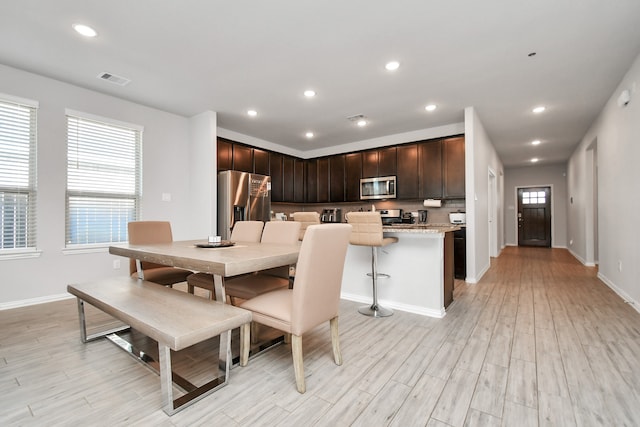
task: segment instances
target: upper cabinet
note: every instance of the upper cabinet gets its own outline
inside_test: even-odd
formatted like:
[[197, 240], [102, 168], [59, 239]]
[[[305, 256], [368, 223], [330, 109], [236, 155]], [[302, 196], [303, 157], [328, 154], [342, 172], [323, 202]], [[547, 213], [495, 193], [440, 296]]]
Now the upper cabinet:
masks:
[[217, 167], [218, 171], [230, 170], [233, 168], [232, 151], [233, 144], [232, 142], [222, 138], [217, 138]]
[[418, 148], [418, 144], [408, 144], [397, 147], [397, 174], [396, 172], [397, 196], [398, 199], [415, 199], [419, 198], [418, 185], [419, 177]]
[[397, 158], [397, 150], [395, 146], [371, 150], [369, 150], [362, 152], [362, 177], [365, 178], [396, 175], [397, 165], [396, 166]]
[[284, 201], [284, 193], [283, 170], [283, 155], [275, 152], [270, 152], [269, 155], [270, 168], [271, 184], [271, 201], [277, 202]]
[[362, 174], [363, 160], [362, 162], [363, 154], [360, 152], [345, 154], [345, 201], [351, 202], [360, 200], [360, 180], [363, 176]]
[[218, 171], [231, 169], [271, 176], [273, 202], [308, 203], [329, 203], [352, 202], [360, 200], [360, 178], [397, 176], [397, 199], [404, 200], [429, 198], [444, 199], [461, 199], [465, 197], [465, 143], [464, 136], [422, 141], [395, 146], [305, 160], [279, 153], [256, 148], [221, 138], [217, 140]]
[[465, 141], [464, 137], [447, 138], [442, 142], [443, 146], [443, 198], [465, 198]]
[[422, 142], [418, 144], [418, 168], [419, 172], [418, 181], [418, 190], [419, 198], [443, 198], [442, 159], [442, 140], [430, 141]]
[[330, 157], [329, 158], [329, 194], [330, 202], [345, 202], [345, 155], [335, 155]]
[[253, 152], [254, 163], [254, 167], [253, 172], [257, 174], [266, 175], [270, 175], [269, 160], [269, 152], [262, 150], [258, 149], [254, 149]]

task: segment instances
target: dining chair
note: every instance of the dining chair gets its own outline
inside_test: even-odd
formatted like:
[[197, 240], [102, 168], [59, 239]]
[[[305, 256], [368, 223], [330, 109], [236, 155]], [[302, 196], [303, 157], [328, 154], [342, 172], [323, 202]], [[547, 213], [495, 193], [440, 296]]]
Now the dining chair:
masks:
[[320, 224], [320, 217], [319, 213], [315, 212], [294, 212], [292, 215], [294, 221], [300, 222], [301, 226], [299, 240], [303, 240], [304, 235], [308, 226], [313, 225]]
[[350, 243], [354, 245], [371, 247], [372, 255], [372, 270], [368, 275], [372, 277], [372, 287], [373, 299], [372, 304], [359, 308], [359, 313], [373, 317], [386, 317], [393, 315], [393, 310], [379, 306], [377, 297], [379, 277], [389, 277], [389, 274], [378, 273], [377, 268], [378, 252], [378, 248], [394, 243], [398, 241], [398, 237], [384, 237], [383, 233], [381, 216], [379, 212], [350, 212], [346, 214], [346, 221], [353, 226], [353, 231], [350, 237]]
[[[261, 221], [237, 221], [234, 225], [229, 239], [234, 242], [259, 242], [262, 235], [264, 223]], [[216, 299], [214, 281], [213, 275], [206, 273], [197, 272], [187, 276], [188, 293], [194, 294], [196, 286], [197, 287], [208, 290], [210, 299], [212, 300]]]
[[[297, 389], [301, 394], [306, 391], [303, 362], [302, 335], [329, 320], [334, 361], [338, 365], [342, 365], [342, 356], [340, 350], [338, 321], [340, 293], [346, 253], [352, 228], [350, 224], [323, 224], [308, 227], [301, 245], [293, 289], [283, 288], [268, 292], [243, 302], [240, 306], [252, 312], [253, 321], [279, 330], [291, 335], [292, 356]], [[247, 366], [249, 356], [251, 327], [244, 325], [241, 329], [241, 366]]]
[[[171, 226], [169, 222], [163, 221], [134, 221], [128, 223], [128, 238], [129, 244], [136, 245], [163, 243], [169, 243], [173, 241]], [[167, 286], [171, 286], [177, 283], [184, 282], [192, 272], [188, 270], [178, 268], [144, 261], [140, 262], [144, 280]], [[130, 258], [130, 272], [131, 276], [137, 278], [141, 276], [138, 273], [136, 260]]]
[[[225, 282], [225, 290], [233, 305], [236, 305], [236, 298], [247, 299], [253, 298], [266, 292], [281, 288], [288, 288], [290, 284], [289, 275], [289, 266], [283, 266], [272, 269], [265, 270], [252, 274], [229, 278]], [[270, 221], [265, 224], [261, 240], [262, 243], [286, 244], [297, 244], [299, 238], [301, 223], [294, 221]]]

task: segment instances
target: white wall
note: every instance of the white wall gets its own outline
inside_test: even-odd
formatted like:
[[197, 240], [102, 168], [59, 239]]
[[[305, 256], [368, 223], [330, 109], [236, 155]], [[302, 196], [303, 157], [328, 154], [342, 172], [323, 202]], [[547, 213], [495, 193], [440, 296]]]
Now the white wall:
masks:
[[490, 168], [496, 175], [498, 192], [496, 202], [498, 206], [496, 218], [499, 222], [497, 226], [498, 233], [497, 242], [499, 247], [503, 247], [504, 237], [503, 233], [504, 203], [504, 172], [502, 163], [477, 114], [474, 107], [466, 107], [465, 112], [465, 149], [466, 175], [465, 179], [466, 191], [467, 237], [467, 282], [474, 283], [478, 282], [490, 266], [490, 248], [488, 203], [489, 197], [489, 172]]
[[506, 208], [504, 217], [505, 229], [505, 244], [518, 246], [517, 223], [517, 187], [550, 186], [552, 189], [551, 211], [552, 247], [567, 248], [567, 186], [566, 165], [562, 164], [555, 165], [533, 166], [505, 169], [505, 204]]
[[[0, 65], [0, 93], [38, 101], [38, 223], [38, 247], [42, 252], [39, 258], [9, 260], [0, 258], [0, 308], [29, 303], [66, 296], [66, 287], [68, 283], [92, 280], [106, 276], [128, 274], [128, 262], [122, 258], [120, 270], [113, 270], [113, 261], [118, 258], [103, 252], [64, 255], [66, 164], [66, 129], [65, 108], [76, 110], [143, 126], [143, 185], [142, 218], [171, 221], [175, 239], [191, 238], [198, 233], [205, 237], [210, 230], [195, 230], [190, 220], [192, 213], [190, 202], [193, 197], [189, 184], [189, 146], [190, 124], [189, 119], [12, 68]], [[162, 193], [170, 193], [171, 202], [162, 202]]]
[[598, 187], [598, 205], [597, 209], [598, 231], [599, 277], [626, 299], [633, 302], [637, 310], [640, 302], [640, 228], [634, 225], [640, 211], [640, 192], [638, 188], [640, 177], [640, 92], [636, 89], [629, 104], [621, 109], [616, 102], [622, 90], [636, 87], [640, 82], [640, 56], [638, 56], [594, 123], [586, 134], [568, 162], [568, 197], [574, 201], [568, 205], [568, 215], [571, 220], [568, 225], [568, 239], [574, 239], [570, 249], [577, 258], [586, 263], [590, 262], [591, 252], [589, 248], [592, 225], [589, 220], [592, 216], [591, 202], [592, 196], [590, 183], [591, 147], [597, 141]]

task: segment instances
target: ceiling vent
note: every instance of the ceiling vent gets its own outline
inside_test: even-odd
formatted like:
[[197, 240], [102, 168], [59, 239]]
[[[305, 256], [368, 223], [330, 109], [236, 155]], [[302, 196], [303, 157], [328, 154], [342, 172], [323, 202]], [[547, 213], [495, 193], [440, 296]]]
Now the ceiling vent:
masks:
[[347, 121], [348, 120], [352, 122], [357, 122], [365, 119], [365, 116], [363, 114], [359, 114], [353, 116], [347, 117]]
[[98, 75], [98, 78], [112, 83], [121, 86], [125, 86], [131, 82], [131, 80], [124, 77], [119, 76], [111, 74], [112, 73], [103, 72]]

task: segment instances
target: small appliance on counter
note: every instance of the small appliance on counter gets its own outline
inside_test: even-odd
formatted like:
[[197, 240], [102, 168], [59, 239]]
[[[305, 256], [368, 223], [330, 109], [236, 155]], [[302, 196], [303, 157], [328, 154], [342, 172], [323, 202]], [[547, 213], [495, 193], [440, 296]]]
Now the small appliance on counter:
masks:
[[457, 212], [455, 213], [450, 213], [449, 215], [450, 223], [454, 224], [458, 224], [463, 225], [461, 224], [466, 224], [466, 213], [461, 212]]
[[389, 209], [387, 210], [379, 210], [383, 225], [402, 224], [402, 209]]
[[427, 222], [428, 211], [426, 210], [418, 210], [418, 222], [421, 224], [426, 224]]
[[411, 224], [415, 223], [415, 219], [412, 212], [403, 212], [402, 217], [402, 221], [400, 221], [404, 224]]
[[328, 208], [323, 210], [320, 216], [321, 223], [338, 223], [342, 222], [341, 208]]

